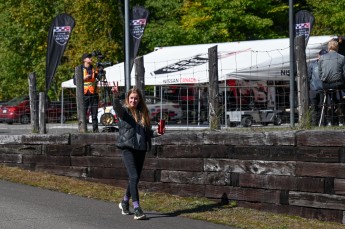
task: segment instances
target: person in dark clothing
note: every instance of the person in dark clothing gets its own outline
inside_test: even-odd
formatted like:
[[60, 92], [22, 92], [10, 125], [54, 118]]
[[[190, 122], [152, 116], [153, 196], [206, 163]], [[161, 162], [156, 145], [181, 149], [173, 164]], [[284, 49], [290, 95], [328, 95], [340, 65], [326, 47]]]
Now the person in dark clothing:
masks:
[[119, 136], [117, 142], [117, 147], [122, 149], [123, 160], [129, 176], [129, 183], [124, 197], [119, 206], [123, 215], [130, 215], [129, 200], [131, 197], [134, 209], [134, 219], [140, 220], [147, 218], [140, 206], [139, 201], [138, 185], [145, 158], [146, 152], [151, 150], [151, 139], [160, 135], [157, 130], [152, 130], [149, 116], [149, 112], [141, 92], [137, 87], [129, 90], [125, 98], [124, 105], [122, 106], [119, 99], [119, 94], [118, 83], [114, 84], [111, 90], [114, 96], [114, 102], [113, 107], [119, 119]]
[[316, 127], [319, 123], [321, 113], [321, 109], [323, 98], [323, 84], [321, 80], [319, 75], [318, 62], [320, 57], [325, 54], [328, 53], [325, 49], [321, 49], [318, 54], [318, 58], [310, 63], [308, 67], [309, 89], [309, 95], [311, 111], [311, 124]]
[[92, 119], [93, 132], [95, 133], [99, 132], [98, 127], [98, 117], [97, 119], [98, 111], [98, 105], [99, 99], [97, 91], [97, 72], [94, 68], [92, 64], [92, 55], [86, 53], [82, 55], [83, 66], [82, 64], [84, 87], [84, 104], [85, 112], [86, 114], [89, 108], [90, 108]]
[[341, 88], [341, 90], [344, 86], [345, 78], [345, 57], [337, 52], [339, 46], [337, 41], [333, 40], [331, 40], [328, 44], [328, 53], [326, 54], [321, 56], [318, 63], [319, 69], [319, 74], [321, 79], [323, 83], [323, 88], [324, 90], [329, 89], [337, 89]]
[[[334, 126], [338, 120], [340, 125], [342, 125], [344, 121], [343, 115], [344, 111], [343, 105], [339, 103], [340, 99], [338, 96], [337, 90], [340, 90], [345, 88], [344, 84], [345, 80], [345, 57], [337, 52], [339, 47], [339, 43], [335, 40], [331, 40], [328, 44], [328, 53], [321, 56], [318, 63], [320, 77], [323, 83], [323, 89], [330, 91], [331, 107], [329, 111], [328, 119], [328, 123]], [[339, 118], [337, 121], [337, 115], [334, 113], [338, 113]], [[334, 107], [337, 106], [337, 108]]]

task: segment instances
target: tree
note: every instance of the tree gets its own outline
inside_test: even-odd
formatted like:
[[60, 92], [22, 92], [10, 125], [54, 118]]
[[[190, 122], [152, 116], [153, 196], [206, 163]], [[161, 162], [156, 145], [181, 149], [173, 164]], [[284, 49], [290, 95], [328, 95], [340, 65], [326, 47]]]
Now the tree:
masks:
[[109, 59], [114, 62], [122, 59], [122, 24], [118, 10], [117, 0], [105, 1], [82, 1], [60, 0], [56, 1], [48, 0], [24, 0], [20, 1], [11, 0], [0, 3], [0, 17], [2, 20], [0, 27], [0, 40], [3, 45], [0, 50], [0, 60], [2, 64], [0, 71], [0, 85], [4, 92], [1, 96], [1, 100], [24, 94], [28, 94], [28, 82], [27, 77], [30, 72], [36, 72], [39, 90], [44, 90], [45, 80], [45, 71], [47, 39], [50, 24], [55, 16], [63, 12], [69, 13], [76, 20], [76, 25], [73, 31], [61, 64], [57, 69], [50, 93], [50, 96], [59, 99], [60, 83], [71, 78], [76, 65], [81, 64], [81, 57], [82, 53], [91, 51], [98, 49], [105, 53]]
[[[288, 22], [285, 17], [288, 16], [288, 6], [286, 1], [252, 0], [234, 0], [230, 1], [218, 0], [203, 0], [187, 1], [175, 0], [171, 1], [155, 0], [149, 0], [145, 3], [151, 13], [149, 23], [143, 39], [145, 47], [145, 51], [152, 51], [154, 47], [159, 46], [179, 45], [205, 43], [223, 42], [244, 40], [265, 39], [269, 38], [286, 37], [288, 34]], [[284, 23], [280, 23], [284, 20]]]
[[2, 20], [0, 27], [1, 33], [0, 40], [2, 44], [0, 56], [0, 60], [2, 64], [0, 71], [0, 83], [3, 90], [2, 99], [11, 97], [9, 96], [28, 94], [28, 82], [27, 77], [30, 72], [35, 72], [40, 76], [43, 72], [45, 52], [46, 47], [44, 43], [47, 35], [46, 32], [49, 25], [50, 18], [59, 6], [52, 1], [39, 1], [33, 0], [15, 1], [12, 0], [0, 3], [0, 16]]
[[309, 7], [315, 18], [315, 24], [313, 29], [312, 34], [317, 35], [343, 35], [345, 30], [345, 5], [343, 1], [331, 1], [311, 0], [307, 0]]

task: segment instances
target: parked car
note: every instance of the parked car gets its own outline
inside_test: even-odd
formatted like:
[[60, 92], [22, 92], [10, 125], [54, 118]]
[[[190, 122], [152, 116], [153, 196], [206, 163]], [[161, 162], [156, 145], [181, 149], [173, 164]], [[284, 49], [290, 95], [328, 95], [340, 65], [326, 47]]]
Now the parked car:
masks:
[[[29, 96], [20, 96], [22, 97], [17, 97], [9, 101], [4, 105], [0, 108], [0, 122], [5, 122], [9, 124], [17, 123], [26, 124], [30, 123], [31, 119], [30, 118], [30, 101]], [[61, 121], [61, 109], [55, 106], [51, 106], [48, 99], [46, 113], [47, 122], [59, 122]], [[62, 116], [63, 121], [67, 120], [66, 119], [66, 115]]]
[[169, 101], [164, 99], [161, 102], [161, 99], [157, 97], [151, 96], [145, 96], [146, 103], [149, 111], [150, 113], [150, 119], [154, 121], [159, 121], [161, 118], [161, 113], [162, 115], [162, 119], [164, 119], [168, 121], [178, 121], [182, 119], [183, 113], [181, 106], [177, 103]]
[[9, 101], [0, 101], [0, 107], [1, 107], [7, 103]]

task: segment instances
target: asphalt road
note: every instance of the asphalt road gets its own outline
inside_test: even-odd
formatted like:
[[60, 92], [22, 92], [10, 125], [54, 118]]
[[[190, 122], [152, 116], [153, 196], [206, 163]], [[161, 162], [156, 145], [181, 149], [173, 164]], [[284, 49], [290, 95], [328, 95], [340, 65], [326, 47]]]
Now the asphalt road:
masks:
[[[15, 123], [10, 125], [5, 123], [0, 123], [0, 135], [17, 135], [28, 134], [32, 134], [32, 128], [30, 124], [19, 124]], [[55, 134], [74, 133], [78, 133], [78, 128], [77, 124], [63, 124], [53, 123], [49, 123], [47, 124], [46, 125], [46, 129], [48, 134]], [[93, 130], [92, 129], [91, 123], [88, 127], [89, 130]], [[104, 127], [100, 126], [100, 130]]]
[[234, 228], [202, 221], [189, 219], [182, 217], [162, 214], [150, 212], [146, 212], [148, 220], [134, 220], [132, 215], [123, 216], [116, 203], [85, 198], [77, 196], [46, 190], [40, 188], [23, 185], [0, 180], [0, 228], [3, 229], [90, 229], [104, 229], [109, 228], [118, 229], [177, 229], [175, 228], [184, 229], [196, 228], [209, 229], [234, 229]]

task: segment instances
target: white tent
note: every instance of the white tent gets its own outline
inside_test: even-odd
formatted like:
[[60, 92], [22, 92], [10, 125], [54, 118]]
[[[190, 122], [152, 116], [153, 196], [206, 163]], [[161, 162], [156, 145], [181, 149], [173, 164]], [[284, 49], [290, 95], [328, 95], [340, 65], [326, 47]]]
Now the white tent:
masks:
[[[144, 60], [145, 74], [145, 85], [189, 84], [208, 82], [209, 77], [208, 68], [208, 49], [217, 45], [218, 53], [218, 71], [219, 80], [234, 79], [259, 80], [289, 80], [289, 66], [290, 62], [289, 55], [290, 50], [289, 45], [289, 37], [282, 39], [277, 39], [233, 42], [206, 44], [191, 45], [156, 48], [156, 50], [143, 56]], [[328, 41], [332, 39], [332, 36], [310, 36], [306, 51], [307, 60], [315, 59], [320, 49], [327, 47]], [[124, 62], [105, 68], [108, 82], [118, 81], [120, 86], [124, 86], [125, 82], [124, 69]], [[62, 83], [62, 88], [71, 88], [75, 87], [71, 79]], [[135, 66], [131, 75], [131, 84], [135, 85]]]

